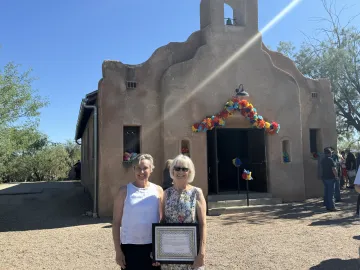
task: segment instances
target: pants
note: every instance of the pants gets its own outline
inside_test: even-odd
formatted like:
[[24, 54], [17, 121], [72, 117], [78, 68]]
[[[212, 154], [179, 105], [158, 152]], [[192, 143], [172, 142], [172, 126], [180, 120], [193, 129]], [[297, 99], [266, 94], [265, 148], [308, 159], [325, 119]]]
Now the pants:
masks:
[[360, 213], [360, 195], [359, 193], [357, 203], [357, 207], [356, 214], [359, 215]]
[[335, 207], [334, 198], [335, 185], [337, 180], [335, 179], [325, 179], [324, 182], [324, 202], [327, 210], [332, 209], [336, 208]]
[[152, 251], [152, 244], [139, 245], [129, 244], [121, 244], [121, 247], [125, 257], [126, 269], [127, 270], [160, 270], [160, 267], [153, 267], [152, 264], [152, 260], [150, 256], [150, 254]]
[[335, 191], [334, 193], [335, 197], [335, 201], [339, 201], [341, 200], [340, 191], [340, 180], [334, 180], [336, 181], [335, 184]]
[[354, 186], [354, 183], [356, 176], [352, 177], [349, 177], [349, 186], [352, 187]]
[[340, 185], [341, 187], [345, 187], [345, 177], [342, 175], [341, 174], [340, 181]]
[[[341, 195], [340, 190], [341, 184], [340, 180], [336, 180], [334, 190], [335, 201], [341, 201]], [[326, 198], [325, 194], [326, 194], [324, 191], [324, 206], [326, 206], [325, 200], [326, 202]], [[324, 189], [325, 187], [325, 183], [323, 179]]]

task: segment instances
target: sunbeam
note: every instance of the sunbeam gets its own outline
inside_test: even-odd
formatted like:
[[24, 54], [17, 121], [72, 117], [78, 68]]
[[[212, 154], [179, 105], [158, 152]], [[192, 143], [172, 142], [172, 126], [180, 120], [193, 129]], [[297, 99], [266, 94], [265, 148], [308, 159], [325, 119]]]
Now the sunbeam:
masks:
[[256, 34], [251, 38], [241, 47], [222, 64], [207, 77], [196, 86], [191, 93], [183, 97], [184, 98], [168, 111], [164, 113], [163, 119], [161, 119], [153, 126], [154, 128], [160, 124], [160, 122], [165, 120], [171, 116], [178, 111], [181, 106], [185, 103], [193, 96], [200, 91], [226, 69], [230, 65], [235, 61], [239, 59], [239, 57], [243, 54], [264, 34], [268, 31], [276, 24], [282, 19], [303, 0], [294, 0], [290, 3], [282, 10], [269, 22]]

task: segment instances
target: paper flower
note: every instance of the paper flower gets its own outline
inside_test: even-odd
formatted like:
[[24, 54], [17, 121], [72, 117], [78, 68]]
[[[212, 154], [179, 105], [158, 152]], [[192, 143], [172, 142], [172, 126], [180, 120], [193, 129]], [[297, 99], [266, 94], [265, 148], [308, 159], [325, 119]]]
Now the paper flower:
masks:
[[262, 116], [258, 114], [256, 109], [252, 104], [238, 96], [234, 96], [227, 102], [226, 102], [223, 110], [217, 114], [210, 117], [206, 117], [199, 123], [194, 124], [192, 127], [192, 132], [205, 132], [212, 129], [217, 126], [225, 126], [225, 120], [229, 117], [233, 115], [235, 111], [239, 111], [252, 125], [254, 128], [265, 129], [266, 133], [273, 134], [278, 133], [280, 129], [280, 125], [276, 122], [268, 122], [264, 120]]
[[243, 173], [242, 174], [242, 178], [245, 180], [249, 180], [247, 181], [252, 180], [253, 180], [252, 175], [251, 177], [251, 172], [247, 170], [244, 169]]
[[236, 158], [232, 160], [233, 165], [236, 167], [240, 167], [242, 164], [241, 160], [238, 158]]

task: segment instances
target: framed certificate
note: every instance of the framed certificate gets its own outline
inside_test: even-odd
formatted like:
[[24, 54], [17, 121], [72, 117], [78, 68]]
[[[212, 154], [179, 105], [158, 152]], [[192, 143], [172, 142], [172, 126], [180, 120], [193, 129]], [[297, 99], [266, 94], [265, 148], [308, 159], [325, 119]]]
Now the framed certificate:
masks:
[[194, 223], [173, 223], [171, 224], [157, 223], [152, 225], [152, 234], [153, 256], [153, 260], [156, 262], [174, 264], [192, 264], [199, 251], [200, 238], [199, 229], [199, 225]]

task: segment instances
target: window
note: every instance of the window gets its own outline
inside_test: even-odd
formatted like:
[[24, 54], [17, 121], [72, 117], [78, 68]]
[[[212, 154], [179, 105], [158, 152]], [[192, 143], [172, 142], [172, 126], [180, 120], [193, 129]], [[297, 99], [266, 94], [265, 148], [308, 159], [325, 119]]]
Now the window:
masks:
[[181, 152], [182, 154], [190, 157], [190, 144], [189, 140], [181, 140]]
[[140, 127], [138, 126], [124, 126], [123, 131], [123, 135], [124, 151], [130, 154], [135, 153], [139, 154], [140, 152]]
[[320, 130], [318, 129], [310, 129], [310, 152], [313, 153], [318, 153], [321, 149], [320, 138], [319, 133], [320, 135]]
[[311, 97], [315, 99], [318, 98], [318, 93], [316, 92], [312, 92], [311, 95]]
[[127, 81], [127, 89], [136, 89], [137, 85], [137, 82], [133, 81]]
[[234, 12], [232, 8], [228, 4], [224, 4], [224, 15], [225, 25], [235, 25], [234, 16]]
[[290, 141], [288, 140], [283, 140], [282, 143], [282, 151], [283, 161], [284, 163], [288, 163], [291, 162], [290, 149]]
[[127, 67], [126, 74], [126, 83], [127, 89], [135, 89], [137, 87], [136, 72], [135, 68], [131, 67]]

